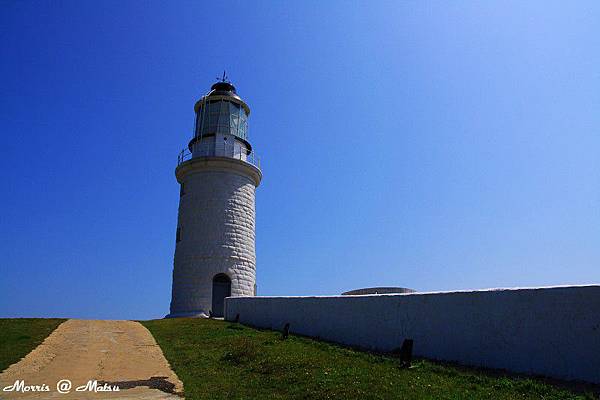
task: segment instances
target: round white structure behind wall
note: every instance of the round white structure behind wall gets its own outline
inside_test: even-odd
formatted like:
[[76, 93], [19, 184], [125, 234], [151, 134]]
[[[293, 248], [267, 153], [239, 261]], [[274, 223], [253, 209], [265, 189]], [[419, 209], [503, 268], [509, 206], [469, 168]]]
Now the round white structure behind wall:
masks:
[[[240, 123], [246, 123], [250, 108], [237, 96], [234, 86], [227, 82], [217, 82], [196, 106], [197, 121], [195, 134], [186, 151], [181, 153], [176, 171], [176, 177], [181, 186], [173, 275], [172, 297], [169, 317], [193, 317], [222, 316], [224, 311], [224, 298], [231, 296], [251, 296], [256, 294], [255, 217], [255, 190], [263, 177], [247, 139], [247, 126]], [[244, 118], [238, 116], [243, 112]], [[227, 106], [219, 105], [227, 102]]]
[[394, 294], [411, 293], [415, 293], [417, 290], [407, 288], [399, 287], [372, 287], [366, 288], [357, 289], [345, 292], [341, 294], [346, 296], [357, 295], [385, 294]]

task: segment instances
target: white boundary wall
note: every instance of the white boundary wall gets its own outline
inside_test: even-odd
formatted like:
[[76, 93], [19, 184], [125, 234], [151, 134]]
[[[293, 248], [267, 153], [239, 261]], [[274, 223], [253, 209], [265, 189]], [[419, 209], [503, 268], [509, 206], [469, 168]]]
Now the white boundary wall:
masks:
[[389, 351], [400, 347], [404, 338], [414, 339], [414, 354], [425, 358], [452, 361], [467, 365], [504, 369], [516, 372], [600, 383], [600, 285], [536, 288], [496, 289], [489, 290], [381, 295], [314, 297], [242, 297], [226, 299], [225, 319], [234, 320], [239, 313], [239, 322], [256, 327], [281, 330], [285, 323], [290, 323], [290, 332], [372, 350]]

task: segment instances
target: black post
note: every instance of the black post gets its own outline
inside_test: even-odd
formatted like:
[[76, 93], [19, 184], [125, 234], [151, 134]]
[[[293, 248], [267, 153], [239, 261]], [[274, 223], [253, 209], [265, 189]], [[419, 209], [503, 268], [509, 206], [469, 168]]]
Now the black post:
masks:
[[414, 341], [411, 339], [405, 339], [400, 350], [400, 356], [401, 366], [404, 367], [409, 367], [411, 366], [412, 358], [413, 347]]
[[283, 340], [287, 339], [289, 335], [289, 331], [290, 325], [289, 323], [286, 323], [283, 329], [282, 336], [282, 338]]

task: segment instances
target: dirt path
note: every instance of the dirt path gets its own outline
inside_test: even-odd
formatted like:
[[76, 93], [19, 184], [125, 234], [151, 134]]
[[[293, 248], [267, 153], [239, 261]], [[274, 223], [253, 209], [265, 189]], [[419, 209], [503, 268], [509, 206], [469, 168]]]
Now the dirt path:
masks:
[[[70, 320], [63, 323], [40, 345], [19, 362], [11, 366], [0, 375], [0, 399], [183, 399], [172, 393], [182, 393], [183, 385], [176, 375], [171, 369], [161, 350], [148, 330], [139, 323], [130, 321]], [[14, 385], [17, 380], [24, 381], [25, 386], [46, 384], [50, 391], [40, 392], [5, 391], [6, 386]], [[110, 387], [119, 386], [120, 391], [106, 392], [96, 392], [91, 386], [84, 391], [76, 391], [76, 388], [94, 380], [98, 381], [97, 387], [103, 387], [105, 382]], [[69, 393], [60, 393], [57, 389], [57, 382], [67, 378], [72, 384]]]

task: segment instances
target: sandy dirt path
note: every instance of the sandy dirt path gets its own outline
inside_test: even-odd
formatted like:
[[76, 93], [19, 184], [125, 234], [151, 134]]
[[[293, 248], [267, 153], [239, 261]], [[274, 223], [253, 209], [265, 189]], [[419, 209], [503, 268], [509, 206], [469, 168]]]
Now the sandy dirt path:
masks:
[[[183, 384], [171, 369], [161, 350], [148, 330], [139, 323], [130, 321], [82, 320], [71, 319], [63, 323], [40, 345], [19, 362], [12, 365], [0, 375], [0, 399], [183, 399], [175, 394], [183, 393]], [[6, 386], [14, 385], [17, 380], [24, 381], [24, 385], [48, 385], [50, 392], [39, 392], [5, 391]], [[98, 387], [106, 382], [108, 386], [120, 386], [120, 391], [109, 392], [76, 391], [76, 388], [95, 380], [99, 382]], [[72, 384], [69, 393], [60, 393], [57, 389], [57, 382], [67, 378]]]

